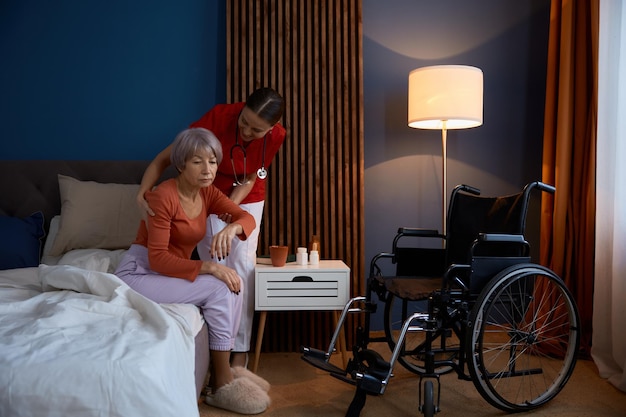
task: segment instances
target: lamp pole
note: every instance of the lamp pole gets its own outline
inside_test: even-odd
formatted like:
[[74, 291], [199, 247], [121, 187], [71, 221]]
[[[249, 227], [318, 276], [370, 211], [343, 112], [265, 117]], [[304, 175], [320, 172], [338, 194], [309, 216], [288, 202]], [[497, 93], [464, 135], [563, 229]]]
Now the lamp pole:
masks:
[[[443, 210], [442, 217], [442, 225], [443, 235], [446, 236], [447, 230], [447, 164], [447, 121], [443, 119], [442, 124], [442, 162], [443, 166], [442, 185], [442, 206]], [[445, 246], [445, 239], [444, 244]]]

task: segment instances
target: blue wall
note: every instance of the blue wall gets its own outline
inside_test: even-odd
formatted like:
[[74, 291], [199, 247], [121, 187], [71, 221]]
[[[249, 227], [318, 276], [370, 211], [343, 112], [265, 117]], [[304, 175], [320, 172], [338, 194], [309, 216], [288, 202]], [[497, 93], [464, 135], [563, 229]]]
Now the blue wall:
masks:
[[191, 0], [176, 2], [161, 0], [111, 0], [99, 2], [76, 0], [3, 0], [0, 9], [0, 159], [152, 159], [156, 153], [172, 141], [176, 133], [198, 118], [214, 104], [225, 100], [225, 10], [223, 1]]

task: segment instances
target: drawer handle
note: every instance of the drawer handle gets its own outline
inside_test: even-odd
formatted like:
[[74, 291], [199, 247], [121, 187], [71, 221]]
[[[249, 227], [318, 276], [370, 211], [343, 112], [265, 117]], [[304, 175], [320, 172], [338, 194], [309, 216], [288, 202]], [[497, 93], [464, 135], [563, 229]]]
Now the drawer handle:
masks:
[[313, 282], [313, 281], [312, 277], [308, 276], [295, 276], [292, 280], [292, 282]]

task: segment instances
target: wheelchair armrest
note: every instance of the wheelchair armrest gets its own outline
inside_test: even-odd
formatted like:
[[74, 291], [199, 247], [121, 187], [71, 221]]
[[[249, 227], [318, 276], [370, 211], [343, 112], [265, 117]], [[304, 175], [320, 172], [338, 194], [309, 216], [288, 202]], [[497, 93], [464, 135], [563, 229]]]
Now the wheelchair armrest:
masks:
[[414, 228], [400, 227], [393, 241], [392, 248], [393, 253], [396, 253], [399, 246], [399, 242], [402, 238], [407, 237], [419, 239], [424, 238], [435, 238], [445, 240], [446, 238], [444, 235], [440, 234], [438, 230], [434, 229]]
[[436, 229], [414, 228], [404, 227], [400, 227], [397, 233], [405, 236], [422, 237], [436, 237], [441, 238], [445, 237]]
[[519, 257], [521, 256], [526, 257], [530, 252], [530, 245], [523, 235], [518, 234], [480, 233], [472, 245], [470, 250], [472, 258], [475, 256], [493, 256], [498, 257], [508, 256]]
[[509, 242], [514, 243], [527, 244], [524, 235], [516, 234], [509, 234], [487, 233], [480, 233], [477, 240], [480, 242]]

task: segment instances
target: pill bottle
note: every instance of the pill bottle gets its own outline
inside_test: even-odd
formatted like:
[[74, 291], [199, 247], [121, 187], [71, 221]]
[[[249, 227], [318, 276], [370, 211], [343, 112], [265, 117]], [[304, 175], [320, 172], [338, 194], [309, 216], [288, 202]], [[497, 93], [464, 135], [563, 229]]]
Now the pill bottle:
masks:
[[309, 247], [308, 248], [310, 254], [313, 250], [319, 251], [318, 252], [318, 254], [321, 253], [320, 240], [318, 235], [313, 235], [309, 243]]
[[297, 265], [307, 265], [308, 263], [308, 259], [307, 248], [305, 247], [298, 247], [297, 250], [296, 257], [296, 261]]

